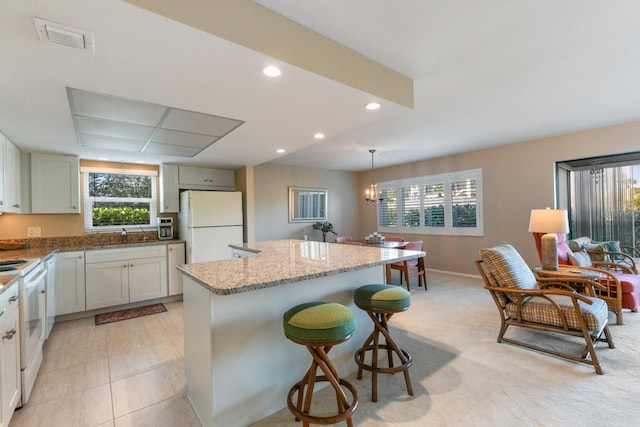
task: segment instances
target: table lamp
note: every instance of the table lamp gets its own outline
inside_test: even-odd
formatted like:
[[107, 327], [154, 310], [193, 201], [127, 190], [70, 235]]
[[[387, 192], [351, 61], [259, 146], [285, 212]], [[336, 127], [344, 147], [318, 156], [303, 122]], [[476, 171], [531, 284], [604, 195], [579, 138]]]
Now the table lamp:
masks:
[[536, 233], [545, 233], [541, 239], [541, 254], [542, 268], [545, 270], [558, 270], [557, 242], [557, 238], [554, 233], [569, 233], [568, 216], [566, 210], [546, 208], [548, 209], [535, 209], [531, 210], [529, 228], [529, 232]]

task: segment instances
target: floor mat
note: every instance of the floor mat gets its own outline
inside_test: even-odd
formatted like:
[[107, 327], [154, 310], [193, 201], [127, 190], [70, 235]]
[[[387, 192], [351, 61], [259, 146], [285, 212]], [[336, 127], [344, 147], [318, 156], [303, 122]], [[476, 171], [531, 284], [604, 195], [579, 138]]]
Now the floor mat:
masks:
[[122, 310], [96, 315], [95, 318], [95, 325], [99, 325], [121, 321], [143, 316], [164, 312], [168, 311], [163, 304], [159, 303], [151, 305]]

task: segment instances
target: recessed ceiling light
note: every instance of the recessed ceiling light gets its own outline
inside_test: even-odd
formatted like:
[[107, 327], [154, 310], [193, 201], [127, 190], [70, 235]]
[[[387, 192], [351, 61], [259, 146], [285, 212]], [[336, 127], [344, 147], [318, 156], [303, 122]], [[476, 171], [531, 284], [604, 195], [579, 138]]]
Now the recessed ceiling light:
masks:
[[280, 154], [284, 153], [287, 151], [284, 149], [277, 149], [276, 152]]
[[281, 71], [278, 67], [270, 65], [271, 66], [266, 66], [263, 70], [264, 74], [270, 77], [275, 77], [280, 76], [281, 72]]
[[316, 133], [315, 135], [314, 133], [314, 138], [320, 140], [320, 139], [324, 139], [325, 137], [326, 136], [322, 133]]
[[376, 110], [380, 108], [381, 106], [382, 105], [376, 102], [372, 102], [366, 105], [366, 109], [371, 110]]

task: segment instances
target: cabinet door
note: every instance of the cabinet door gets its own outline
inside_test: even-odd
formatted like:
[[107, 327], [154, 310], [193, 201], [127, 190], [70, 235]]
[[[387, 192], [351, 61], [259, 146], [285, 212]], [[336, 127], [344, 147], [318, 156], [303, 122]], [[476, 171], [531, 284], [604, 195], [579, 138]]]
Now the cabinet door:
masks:
[[142, 301], [156, 298], [167, 297], [167, 257], [157, 257], [155, 258], [137, 259], [129, 261], [129, 282], [130, 302]]
[[177, 265], [185, 264], [185, 247], [183, 243], [168, 244], [168, 295], [175, 295], [182, 294], [182, 274], [176, 268]]
[[230, 190], [235, 190], [235, 172], [232, 170], [217, 169], [185, 166], [179, 166], [178, 170], [179, 180], [179, 188], [186, 189], [219, 190], [227, 191]]
[[20, 190], [20, 151], [7, 139], [5, 139], [5, 187], [5, 212], [20, 213], [21, 204], [20, 199], [21, 195]]
[[55, 295], [56, 315], [60, 315], [79, 312], [86, 310], [85, 299], [85, 259], [84, 251], [74, 251], [72, 252], [60, 252], [56, 254]]
[[178, 171], [178, 165], [168, 165], [162, 164], [160, 167], [160, 213], [177, 213], [179, 210], [179, 194]]
[[31, 154], [31, 213], [80, 213], [79, 180], [79, 162], [78, 157], [70, 156], [35, 154]]
[[86, 264], [86, 309], [88, 310], [124, 304], [129, 303], [128, 261], [112, 261], [109, 262]]
[[2, 419], [3, 425], [8, 426], [12, 415], [21, 397], [20, 366], [19, 323], [19, 312], [16, 302], [9, 306], [0, 318], [0, 333], [1, 337], [0, 348], [0, 388], [2, 407]]
[[4, 212], [6, 208], [5, 187], [5, 136], [0, 132], [0, 212]]

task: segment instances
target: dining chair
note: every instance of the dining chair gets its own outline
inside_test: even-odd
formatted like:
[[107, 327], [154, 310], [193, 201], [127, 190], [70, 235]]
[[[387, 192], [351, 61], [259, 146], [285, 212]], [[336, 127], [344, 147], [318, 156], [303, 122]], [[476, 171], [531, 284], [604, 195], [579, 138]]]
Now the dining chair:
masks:
[[335, 240], [336, 243], [343, 243], [350, 242], [353, 240], [351, 236], [337, 236]]
[[[418, 276], [419, 286], [424, 286], [425, 290], [427, 290], [427, 285], [424, 261], [424, 257], [421, 258], [387, 264], [386, 267], [386, 275], [387, 283], [391, 283], [391, 270], [400, 270], [400, 283], [403, 284], [403, 277], [406, 282], [407, 290], [410, 290], [410, 283], [409, 276], [410, 278], [409, 268], [416, 268], [417, 272], [414, 276]], [[406, 250], [423, 251], [423, 241], [416, 241], [414, 242], [408, 242], [402, 249]]]

